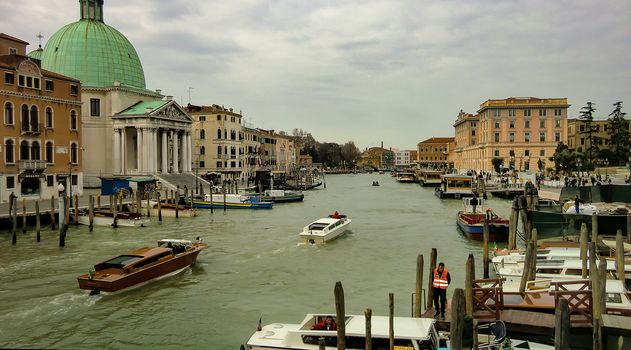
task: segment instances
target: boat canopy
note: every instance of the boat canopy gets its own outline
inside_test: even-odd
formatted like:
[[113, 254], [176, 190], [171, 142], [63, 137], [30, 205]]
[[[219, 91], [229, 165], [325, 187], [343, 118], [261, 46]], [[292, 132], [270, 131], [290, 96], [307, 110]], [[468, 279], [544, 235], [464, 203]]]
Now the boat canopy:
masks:
[[[394, 317], [394, 322], [395, 338], [400, 339], [423, 340], [429, 339], [434, 331], [435, 320], [431, 318], [422, 318]], [[346, 315], [346, 336], [365, 337], [366, 324], [364, 315]], [[371, 334], [373, 338], [389, 338], [389, 317], [385, 316], [371, 316]], [[301, 325], [300, 329], [309, 329], [308, 325], [312, 324], [317, 319], [323, 319], [331, 315], [335, 315], [334, 314], [308, 314]], [[315, 331], [319, 332], [325, 333], [321, 331]]]

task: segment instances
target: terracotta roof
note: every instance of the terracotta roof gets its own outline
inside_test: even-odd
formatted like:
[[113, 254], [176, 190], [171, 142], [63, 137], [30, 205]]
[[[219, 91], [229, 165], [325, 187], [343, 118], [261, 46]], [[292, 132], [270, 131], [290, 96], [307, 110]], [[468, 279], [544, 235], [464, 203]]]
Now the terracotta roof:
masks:
[[20, 43], [27, 45], [29, 45], [29, 43], [27, 42], [12, 36], [10, 36], [4, 33], [0, 33], [0, 38], [8, 39], [9, 40]]
[[421, 144], [428, 143], [448, 143], [453, 141], [456, 139], [453, 137], [433, 137], [420, 142]]
[[20, 63], [25, 60], [29, 60], [37, 64], [41, 71], [44, 77], [55, 78], [79, 83], [79, 80], [50, 71], [41, 68], [40, 61], [36, 59], [33, 59], [27, 56], [19, 55], [11, 54], [13, 55], [0, 55], [0, 67], [5, 68], [11, 69], [15, 70]]
[[217, 114], [224, 114], [236, 116], [240, 116], [242, 115], [235, 111], [227, 108], [214, 104], [210, 106], [204, 105], [200, 106], [189, 104], [184, 107], [187, 113], [194, 113]]

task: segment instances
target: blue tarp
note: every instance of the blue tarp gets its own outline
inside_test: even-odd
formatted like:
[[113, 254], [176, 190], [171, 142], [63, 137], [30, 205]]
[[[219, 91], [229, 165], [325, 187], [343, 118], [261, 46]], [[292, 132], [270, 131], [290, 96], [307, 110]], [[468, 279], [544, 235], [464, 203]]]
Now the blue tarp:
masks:
[[114, 195], [118, 193], [122, 189], [127, 189], [130, 187], [129, 180], [125, 179], [110, 179], [102, 178], [101, 195]]

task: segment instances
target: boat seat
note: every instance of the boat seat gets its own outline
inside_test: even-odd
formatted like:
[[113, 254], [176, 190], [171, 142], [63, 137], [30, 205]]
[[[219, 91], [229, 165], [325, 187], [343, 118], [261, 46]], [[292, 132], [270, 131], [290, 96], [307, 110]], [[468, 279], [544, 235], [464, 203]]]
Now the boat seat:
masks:
[[494, 338], [485, 343], [478, 344], [478, 349], [491, 349], [495, 348], [503, 343], [507, 335], [506, 327], [503, 321], [499, 320], [485, 325], [478, 326], [478, 332], [481, 330], [488, 330], [489, 336], [493, 336]]

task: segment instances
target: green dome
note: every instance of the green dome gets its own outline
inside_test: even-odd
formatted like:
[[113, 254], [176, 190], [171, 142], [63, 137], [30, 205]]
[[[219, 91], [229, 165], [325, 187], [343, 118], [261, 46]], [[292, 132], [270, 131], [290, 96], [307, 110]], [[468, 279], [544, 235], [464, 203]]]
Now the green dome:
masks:
[[145, 81], [144, 74], [140, 60], [132, 44], [119, 31], [98, 20], [84, 19], [67, 25], [58, 30], [48, 41], [41, 56], [42, 68], [80, 80], [83, 86], [100, 87], [110, 87], [116, 81], [129, 86], [145, 89]]
[[42, 57], [43, 50], [40, 45], [40, 47], [39, 48], [28, 53], [28, 56], [31, 58], [37, 59], [41, 60], [41, 55]]

